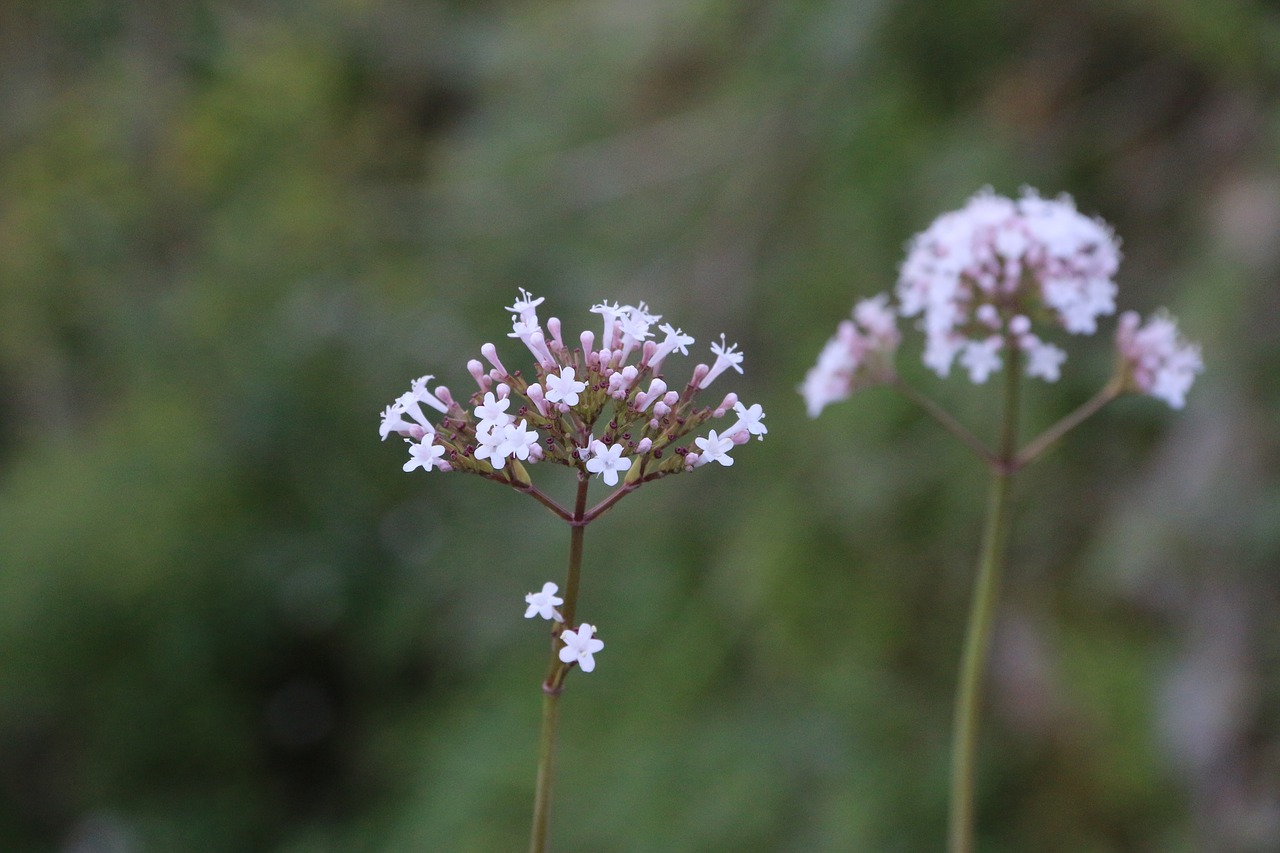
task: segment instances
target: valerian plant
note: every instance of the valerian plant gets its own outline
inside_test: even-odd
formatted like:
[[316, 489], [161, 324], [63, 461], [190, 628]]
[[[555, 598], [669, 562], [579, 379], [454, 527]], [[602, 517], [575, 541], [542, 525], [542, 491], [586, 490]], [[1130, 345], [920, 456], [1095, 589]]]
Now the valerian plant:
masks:
[[[942, 215], [911, 241], [895, 292], [860, 301], [824, 348], [800, 389], [811, 417], [862, 388], [885, 385], [905, 395], [977, 455], [991, 471], [991, 486], [955, 700], [950, 791], [949, 851], [971, 853], [974, 843], [974, 769], [982, 684], [1004, 560], [1011, 479], [1076, 426], [1125, 393], [1150, 395], [1179, 410], [1202, 364], [1199, 347], [1182, 339], [1175, 320], [1162, 310], [1144, 323], [1133, 311], [1119, 317], [1113, 375], [1093, 397], [1026, 444], [1019, 443], [1019, 391], [1025, 377], [1055, 382], [1068, 356], [1056, 342], [1066, 335], [1095, 335], [1099, 318], [1116, 312], [1116, 274], [1121, 259], [1117, 240], [1105, 222], [1082, 215], [1068, 196], [1045, 200], [1029, 189], [1015, 200], [986, 191], [976, 194], [962, 209]], [[895, 369], [900, 317], [914, 318], [924, 337], [923, 363], [940, 377], [947, 378], [957, 361], [977, 385], [1004, 371], [1000, 435], [994, 446], [988, 445], [933, 400], [906, 383]]]
[[[420, 377], [382, 413], [380, 436], [401, 435], [409, 446], [405, 470], [473, 473], [531, 496], [570, 527], [569, 555], [563, 597], [557, 584], [549, 581], [525, 596], [525, 618], [539, 616], [550, 622], [551, 655], [543, 687], [543, 711], [530, 848], [535, 853], [546, 849], [559, 700], [570, 669], [593, 672], [604, 645], [594, 624], [576, 621], [585, 528], [642, 485], [713, 463], [731, 467], [734, 448], [768, 433], [761, 405], [746, 406], [731, 392], [712, 405], [701, 404], [699, 396], [729, 369], [742, 373], [743, 354], [724, 340], [711, 344], [712, 363], [697, 363], [685, 385], [669, 385], [663, 370], [671, 354], [687, 355], [695, 339], [651, 313], [646, 305], [597, 304], [590, 309], [602, 319], [601, 337], [584, 330], [576, 340], [566, 340], [559, 319], [551, 317], [543, 328], [536, 311], [543, 301], [522, 289], [512, 307], [512, 337], [520, 340], [534, 359], [531, 371], [509, 370], [491, 342], [479, 348], [485, 362], [472, 358], [466, 367], [478, 387], [463, 404], [445, 386], [430, 387], [433, 376]], [[562, 465], [577, 472], [573, 505], [565, 506], [534, 482], [529, 469], [540, 464]], [[587, 499], [593, 476], [611, 491], [592, 506]]]

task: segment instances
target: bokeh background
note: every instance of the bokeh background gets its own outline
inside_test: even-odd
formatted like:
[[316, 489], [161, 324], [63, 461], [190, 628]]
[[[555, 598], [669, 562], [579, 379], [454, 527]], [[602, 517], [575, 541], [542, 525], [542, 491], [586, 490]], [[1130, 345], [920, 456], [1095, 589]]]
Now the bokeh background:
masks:
[[[962, 448], [889, 391], [868, 391], [809, 422], [794, 387], [854, 300], [892, 287], [905, 240], [982, 187], [1068, 192], [1122, 235], [1121, 309], [1170, 308], [1203, 346], [1207, 368], [1180, 414], [1149, 398], [1116, 402], [1022, 477], [982, 740], [979, 833], [983, 851], [1274, 851], [1280, 849], [1280, 287], [1280, 9], [1268, 2], [973, 0], [665, 0], [208, 2], [17, 0], [0, 5], [0, 850], [69, 853], [427, 851], [523, 850], [531, 801], [546, 628], [521, 620], [522, 594], [561, 574], [568, 532], [535, 503], [478, 478], [401, 472], [403, 449], [377, 440], [378, 412], [422, 372], [466, 390], [465, 361], [494, 339], [516, 360], [503, 307], [525, 286], [572, 330], [597, 326], [590, 303], [642, 300], [706, 344], [724, 330], [746, 350], [746, 375], [724, 385], [766, 406], [769, 439], [739, 449], [737, 465], [653, 484], [589, 530], [582, 608], [609, 643], [591, 677], [571, 676], [565, 699], [553, 837], [568, 852], [937, 851], [943, 841], [951, 695], [980, 523], [984, 472]], [[1109, 373], [1109, 323], [1098, 339], [1074, 341], [1063, 381], [1028, 393], [1026, 421], [1041, 428], [1090, 395]], [[926, 375], [909, 339], [902, 369], [981, 433], [991, 434], [993, 390]]]

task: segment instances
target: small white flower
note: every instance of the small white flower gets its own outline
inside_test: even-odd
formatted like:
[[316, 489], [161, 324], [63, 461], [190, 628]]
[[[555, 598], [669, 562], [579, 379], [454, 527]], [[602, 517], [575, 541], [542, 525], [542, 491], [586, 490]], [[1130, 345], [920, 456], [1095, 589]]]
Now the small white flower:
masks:
[[624, 306], [619, 317], [619, 326], [624, 352], [628, 352], [637, 345], [652, 336], [650, 329], [651, 325], [660, 319], [660, 316], [650, 314], [645, 303], [641, 302], [639, 306]]
[[605, 485], [612, 486], [617, 484], [619, 477], [619, 473], [625, 473], [631, 466], [631, 460], [622, 456], [625, 447], [621, 444], [606, 445], [603, 441], [595, 440], [591, 445], [592, 457], [587, 460], [585, 467], [588, 472], [602, 475]]
[[602, 302], [591, 307], [590, 311], [601, 315], [603, 319], [603, 334], [600, 343], [603, 348], [612, 348], [617, 323], [624, 309], [616, 303], [611, 305], [607, 302]]
[[1060, 376], [1060, 367], [1066, 358], [1066, 353], [1057, 346], [1037, 341], [1031, 346], [1027, 347], [1027, 362], [1025, 370], [1028, 376], [1040, 378], [1048, 382], [1056, 382]]
[[435, 376], [429, 375], [424, 375], [412, 381], [409, 394], [412, 398], [433, 408], [442, 414], [447, 414], [448, 406], [433, 392], [429, 391], [428, 384]]
[[567, 664], [577, 663], [584, 672], [592, 672], [595, 667], [594, 654], [604, 649], [604, 643], [600, 640], [593, 637], [596, 627], [587, 623], [582, 623], [577, 630], [567, 629], [561, 632], [561, 639], [564, 644], [558, 654], [561, 661]]
[[719, 345], [713, 342], [710, 346], [712, 352], [716, 357], [715, 361], [706, 375], [698, 385], [698, 389], [705, 389], [722, 373], [730, 367], [740, 374], [744, 373], [740, 366], [745, 356], [736, 349], [737, 344], [728, 345], [725, 336], [722, 332]]
[[673, 352], [678, 352], [683, 355], [688, 356], [688, 346], [696, 340], [670, 324], [663, 324], [658, 328], [667, 336], [662, 342], [658, 343], [650, 362], [656, 373], [667, 356]]
[[446, 451], [445, 447], [434, 442], [433, 434], [427, 434], [420, 443], [408, 441], [411, 459], [402, 465], [405, 472], [412, 471], [419, 467], [426, 471], [442, 467], [441, 458]]
[[724, 432], [729, 436], [744, 428], [750, 435], [756, 436], [758, 440], [763, 440], [763, 436], [768, 433], [768, 429], [762, 422], [765, 416], [761, 404], [754, 404], [749, 408], [740, 402], [736, 402], [733, 409], [738, 415], [738, 421], [729, 429]]
[[519, 290], [519, 296], [514, 305], [505, 309], [519, 316], [522, 321], [533, 326], [537, 326], [536, 308], [545, 301], [544, 297], [535, 298], [522, 286]]
[[569, 406], [574, 406], [579, 403], [580, 395], [587, 387], [587, 383], [576, 379], [576, 372], [574, 367], [566, 367], [558, 374], [548, 373], [545, 380], [546, 387], [545, 398], [552, 403], [563, 403]]
[[[427, 382], [433, 377], [424, 376], [413, 381], [412, 390], [399, 396], [388, 412], [384, 412], [384, 427], [388, 432], [392, 431], [385, 423], [389, 411], [407, 415], [426, 432], [434, 432], [434, 428], [419, 405], [424, 402], [442, 413], [447, 412], [447, 408], [437, 397], [426, 390]], [[408, 431], [401, 433], [410, 435], [415, 438], [420, 437], [411, 426]]]
[[400, 417], [406, 412], [397, 404], [393, 404], [385, 409], [382, 414], [382, 419], [379, 432], [383, 441], [393, 432], [412, 438], [420, 438], [424, 435], [432, 434], [434, 429], [429, 422], [422, 424], [409, 422]]
[[502, 450], [505, 437], [503, 426], [491, 425], [477, 432], [477, 446], [474, 452], [475, 458], [479, 460], [488, 460], [491, 466], [496, 470], [502, 469], [505, 465], [506, 455]]
[[967, 343], [960, 358], [961, 364], [969, 370], [971, 381], [977, 384], [985, 383], [990, 374], [1001, 368], [1002, 361], [999, 355], [1003, 342], [999, 336], [992, 336], [983, 341], [971, 341]]
[[521, 419], [518, 424], [508, 424], [501, 427], [494, 426], [493, 432], [498, 433], [501, 429], [502, 439], [497, 448], [496, 452], [505, 458], [513, 457], [523, 461], [529, 459], [530, 452], [538, 443], [538, 436], [536, 432], [528, 429], [527, 420]]
[[512, 422], [514, 418], [506, 412], [511, 402], [509, 397], [497, 398], [492, 391], [485, 394], [483, 403], [475, 408], [474, 412], [478, 421], [477, 433], [491, 426], [504, 426]]
[[563, 604], [563, 599], [557, 596], [558, 585], [552, 582], [545, 582], [540, 592], [530, 593], [525, 596], [527, 607], [523, 617], [530, 618], [536, 615], [546, 619], [563, 622], [563, 618], [559, 612], [555, 610], [556, 606]]
[[706, 438], [701, 437], [695, 438], [695, 443], [701, 452], [699, 456], [698, 465], [704, 464], [715, 461], [726, 467], [734, 465], [734, 460], [727, 454], [735, 446], [731, 436], [719, 436], [715, 430], [711, 430]]

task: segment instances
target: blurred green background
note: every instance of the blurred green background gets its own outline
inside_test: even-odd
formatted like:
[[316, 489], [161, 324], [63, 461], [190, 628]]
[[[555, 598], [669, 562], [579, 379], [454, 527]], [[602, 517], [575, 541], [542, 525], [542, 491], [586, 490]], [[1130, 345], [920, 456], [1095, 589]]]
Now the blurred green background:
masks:
[[[982, 741], [979, 827], [982, 851], [1274, 851], [1280, 849], [1280, 287], [1280, 13], [1273, 2], [840, 0], [783, 3], [680, 0], [206, 2], [13, 1], [0, 6], [0, 850], [81, 853], [521, 850], [527, 842], [546, 628], [521, 620], [522, 594], [562, 575], [568, 531], [535, 503], [478, 478], [401, 472], [403, 449], [377, 440], [378, 412], [423, 372], [466, 394], [465, 362], [489, 339], [520, 361], [503, 308], [526, 286], [572, 331], [597, 325], [590, 303], [642, 300], [706, 344], [722, 331], [745, 347], [747, 374], [723, 385], [766, 407], [770, 436], [737, 452], [738, 464], [648, 486], [588, 531], [582, 610], [609, 644], [592, 676], [571, 675], [565, 697], [553, 839], [567, 853], [718, 851], [937, 851], [943, 844], [951, 694], [980, 522], [983, 470], [958, 445], [891, 393], [870, 390], [809, 422], [794, 388], [853, 301], [891, 287], [906, 239], [980, 188], [1069, 192], [1122, 235], [1121, 309], [1171, 308], [1208, 365], [1180, 414], [1149, 398], [1118, 401], [1022, 477]], [[1041, 428], [1091, 394], [1109, 373], [1109, 323], [1099, 339], [1075, 341], [1062, 382], [1029, 391], [1026, 420]], [[900, 359], [911, 378], [988, 436], [993, 390], [926, 375], [910, 337]]]

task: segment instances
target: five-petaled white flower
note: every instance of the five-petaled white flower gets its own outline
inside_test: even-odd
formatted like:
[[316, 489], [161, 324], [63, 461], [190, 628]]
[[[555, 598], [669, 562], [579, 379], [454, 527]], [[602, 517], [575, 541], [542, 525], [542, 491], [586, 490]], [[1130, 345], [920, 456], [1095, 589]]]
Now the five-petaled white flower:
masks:
[[527, 420], [521, 419], [518, 424], [510, 424], [500, 427], [493, 427], [494, 434], [501, 431], [502, 439], [496, 451], [504, 457], [513, 457], [523, 461], [529, 458], [531, 449], [538, 445], [538, 436], [536, 431], [529, 430]]
[[489, 392], [485, 394], [483, 403], [475, 407], [475, 415], [479, 422], [477, 428], [478, 432], [490, 426], [496, 425], [500, 427], [512, 422], [514, 417], [506, 413], [511, 401], [509, 397], [497, 398], [494, 393]]
[[695, 438], [695, 443], [701, 452], [698, 463], [700, 465], [715, 461], [724, 466], [733, 466], [734, 460], [727, 454], [734, 446], [734, 442], [731, 436], [719, 436], [715, 430], [711, 430], [706, 438], [701, 437]]
[[525, 597], [527, 607], [523, 617], [530, 618], [536, 615], [546, 619], [563, 622], [563, 617], [554, 607], [563, 604], [563, 599], [555, 594], [558, 592], [558, 585], [552, 582], [545, 582], [540, 592], [528, 593]]
[[748, 408], [740, 402], [734, 404], [734, 410], [738, 415], [738, 421], [724, 433], [731, 436], [743, 429], [747, 430], [748, 434], [756, 436], [758, 440], [763, 440], [763, 436], [768, 433], [768, 429], [762, 422], [765, 416], [761, 404], [754, 404]]
[[961, 362], [969, 371], [971, 381], [978, 385], [984, 383], [991, 374], [1001, 368], [1003, 362], [998, 353], [1003, 345], [1003, 340], [999, 336], [993, 335], [982, 341], [971, 341], [967, 343], [960, 358]]
[[593, 637], [595, 626], [583, 622], [576, 631], [569, 629], [562, 631], [561, 639], [564, 644], [559, 651], [559, 659], [566, 664], [578, 663], [583, 672], [592, 672], [595, 667], [594, 654], [604, 649], [604, 643], [600, 640]]
[[429, 433], [423, 437], [421, 443], [417, 443], [407, 440], [411, 459], [403, 464], [403, 470], [408, 473], [419, 467], [426, 471], [443, 466], [441, 458], [447, 450], [441, 445], [434, 443], [434, 435]]
[[474, 452], [475, 458], [479, 460], [487, 460], [495, 470], [502, 469], [505, 465], [506, 453], [502, 447], [505, 441], [504, 427], [495, 425], [477, 433], [478, 443]]
[[595, 440], [590, 447], [592, 457], [586, 461], [585, 467], [588, 472], [602, 475], [605, 485], [612, 486], [617, 484], [620, 472], [626, 472], [631, 467], [632, 461], [622, 456], [624, 448], [622, 444], [607, 445], [603, 441]]
[[571, 367], [564, 367], [559, 374], [551, 373], [547, 374], [545, 381], [546, 388], [545, 399], [552, 403], [562, 403], [569, 406], [574, 406], [579, 403], [580, 395], [586, 388], [587, 384], [577, 379], [575, 368]]

